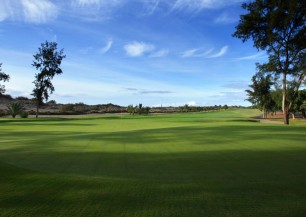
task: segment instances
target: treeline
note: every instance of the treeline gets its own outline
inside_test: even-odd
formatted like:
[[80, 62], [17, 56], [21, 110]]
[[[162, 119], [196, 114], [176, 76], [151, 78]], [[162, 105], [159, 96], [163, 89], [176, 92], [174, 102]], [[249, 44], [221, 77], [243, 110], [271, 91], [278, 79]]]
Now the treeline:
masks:
[[[274, 113], [283, 109], [283, 91], [280, 84], [278, 80], [274, 78], [269, 74], [264, 73], [259, 71], [252, 78], [252, 83], [253, 84], [249, 85], [250, 89], [246, 90], [248, 96], [247, 100], [252, 103], [254, 108], [257, 108], [263, 111], [263, 118], [266, 118], [270, 115]], [[289, 115], [290, 113], [294, 119], [297, 113], [300, 113], [304, 119], [306, 117], [305, 113], [306, 107], [306, 89], [298, 90], [296, 93], [296, 81], [289, 81], [286, 87], [285, 103], [290, 105]]]

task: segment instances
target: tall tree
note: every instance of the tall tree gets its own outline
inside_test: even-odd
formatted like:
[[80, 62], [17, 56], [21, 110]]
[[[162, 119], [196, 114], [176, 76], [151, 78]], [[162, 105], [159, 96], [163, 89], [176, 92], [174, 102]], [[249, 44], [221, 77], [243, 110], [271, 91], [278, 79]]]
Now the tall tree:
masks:
[[282, 75], [282, 107], [285, 124], [289, 124], [289, 103], [286, 97], [287, 87], [287, 82], [290, 77], [298, 78], [297, 86], [297, 90], [305, 77], [306, 59], [306, 0], [256, 0], [249, 3], [245, 3], [241, 6], [249, 12], [240, 16], [240, 21], [233, 36], [239, 38], [244, 42], [251, 38], [256, 48], [267, 51], [269, 57], [269, 61], [261, 66], [265, 71], [270, 72], [276, 76]]
[[[0, 63], [0, 81], [4, 81], [3, 82], [9, 81], [10, 77], [9, 75], [2, 71], [2, 63]], [[4, 94], [5, 92], [5, 87], [4, 85], [0, 85], [0, 95]]]
[[51, 42], [45, 41], [47, 42], [42, 43], [40, 48], [38, 48], [38, 53], [33, 56], [34, 57], [33, 66], [40, 72], [35, 74], [35, 78], [34, 83], [35, 87], [32, 94], [34, 96], [36, 103], [36, 118], [38, 117], [39, 107], [43, 102], [48, 100], [50, 94], [52, 94], [55, 89], [52, 83], [52, 80], [55, 75], [64, 73], [60, 67], [62, 60], [66, 57], [63, 53], [63, 49], [57, 51], [57, 42]]
[[248, 101], [250, 102], [263, 112], [263, 118], [266, 118], [267, 116], [268, 111], [273, 111], [275, 107], [275, 103], [272, 97], [271, 92], [271, 86], [273, 83], [271, 80], [271, 76], [269, 75], [265, 76], [263, 73], [259, 72], [252, 77], [252, 83], [253, 84], [249, 85], [250, 89], [246, 90], [248, 97]]

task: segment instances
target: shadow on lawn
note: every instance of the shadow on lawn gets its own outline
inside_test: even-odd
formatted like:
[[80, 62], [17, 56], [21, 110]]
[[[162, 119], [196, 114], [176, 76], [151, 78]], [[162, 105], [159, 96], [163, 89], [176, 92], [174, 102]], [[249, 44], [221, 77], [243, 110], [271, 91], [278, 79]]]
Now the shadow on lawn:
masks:
[[305, 150], [297, 150], [295, 151], [254, 151], [222, 152], [182, 153], [174, 155], [170, 153], [160, 154], [153, 154], [141, 153], [137, 154], [93, 153], [66, 153], [62, 154], [50, 153], [43, 153], [39, 162], [36, 161], [38, 156], [30, 154], [29, 156], [34, 163], [41, 163], [46, 165], [45, 160], [54, 165], [49, 172], [59, 172], [63, 174], [47, 173], [39, 173], [19, 168], [0, 162], [0, 209], [3, 216], [148, 216], [188, 216], [192, 217], [203, 216], [258, 216], [298, 216], [305, 214], [306, 186]]
[[175, 127], [170, 128], [112, 132], [46, 132], [42, 134], [29, 130], [25, 132], [1, 132], [1, 138], [16, 140], [8, 143], [0, 143], [0, 172], [0, 216], [147, 216], [186, 216], [190, 217], [203, 216], [303, 216], [306, 211], [306, 167], [305, 128], [297, 127], [247, 125]]
[[[141, 130], [93, 133], [89, 132], [47, 132], [40, 134], [30, 131], [17, 133], [7, 132], [1, 132], [1, 138], [12, 138], [9, 144], [1, 144], [0, 159], [18, 166], [39, 171], [89, 176], [134, 179], [151, 179], [162, 181], [172, 181], [176, 179], [188, 181], [193, 180], [204, 181], [206, 172], [210, 173], [209, 177], [221, 177], [225, 174], [239, 173], [241, 169], [247, 174], [258, 170], [259, 173], [267, 170], [269, 174], [274, 167], [274, 172], [283, 172], [283, 168], [289, 167], [290, 171], [294, 171], [294, 167], [302, 163], [306, 164], [304, 142], [306, 138], [303, 127], [264, 126], [255, 125], [248, 126], [233, 125], [229, 126], [199, 127], [199, 126]], [[28, 136], [30, 140], [21, 140]]]

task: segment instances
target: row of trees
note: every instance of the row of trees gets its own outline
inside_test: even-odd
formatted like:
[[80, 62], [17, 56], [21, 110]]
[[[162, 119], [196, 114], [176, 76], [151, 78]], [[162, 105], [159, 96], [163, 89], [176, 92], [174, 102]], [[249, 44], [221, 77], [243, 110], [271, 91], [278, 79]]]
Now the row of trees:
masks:
[[[47, 42], [42, 43], [40, 48], [39, 46], [38, 51], [34, 56], [33, 54], [34, 60], [32, 66], [40, 72], [35, 74], [35, 79], [33, 82], [35, 86], [32, 92], [32, 94], [35, 100], [36, 106], [36, 119], [38, 116], [39, 110], [39, 106], [43, 104], [43, 102], [48, 100], [50, 95], [54, 92], [55, 89], [52, 83], [52, 80], [56, 74], [57, 75], [64, 73], [60, 67], [62, 60], [66, 57], [63, 53], [63, 49], [59, 50], [57, 48], [57, 42], [51, 42], [45, 41]], [[2, 71], [2, 63], [0, 63], [0, 81], [5, 82], [10, 80], [10, 76]], [[5, 86], [0, 84], [0, 95], [4, 94], [5, 90]]]
[[140, 104], [135, 106], [131, 105], [128, 105], [127, 110], [128, 113], [132, 115], [137, 114], [149, 114], [150, 112], [150, 107], [144, 107], [142, 106], [144, 105]]
[[[246, 90], [248, 96], [247, 100], [253, 104], [257, 108], [263, 111], [263, 118], [267, 118], [268, 114], [273, 113], [282, 109], [282, 92], [281, 85], [276, 82], [278, 81], [273, 81], [271, 75], [266, 75], [258, 71], [252, 78], [252, 83], [253, 84], [249, 85], [250, 89]], [[306, 99], [306, 89], [300, 90], [298, 91], [297, 96], [294, 96], [295, 88], [296, 84], [293, 82], [288, 82], [287, 93], [286, 99], [292, 102], [292, 105], [290, 111], [294, 119], [296, 112], [300, 112], [305, 119]]]
[[[305, 83], [306, 65], [306, 0], [256, 0], [249, 3], [245, 3], [241, 6], [248, 12], [240, 16], [240, 20], [235, 32], [233, 36], [238, 38], [245, 42], [251, 38], [255, 48], [266, 51], [269, 57], [266, 63], [257, 65], [259, 72], [255, 77], [260, 76], [268, 82], [272, 79], [281, 83], [282, 97], [282, 107], [284, 124], [289, 124], [289, 114], [294, 108], [294, 102], [298, 95], [300, 86], [304, 80]], [[267, 97], [267, 91], [265, 89], [262, 98]]]

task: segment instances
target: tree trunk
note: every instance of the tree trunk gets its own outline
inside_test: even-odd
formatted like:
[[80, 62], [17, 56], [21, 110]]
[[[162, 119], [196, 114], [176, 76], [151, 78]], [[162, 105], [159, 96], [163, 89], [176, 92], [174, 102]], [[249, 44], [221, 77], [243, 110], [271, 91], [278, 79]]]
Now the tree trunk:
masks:
[[286, 99], [286, 72], [283, 73], [283, 78], [282, 82], [283, 88], [282, 94], [283, 94], [282, 104], [283, 116], [284, 120], [284, 124], [290, 125], [289, 124], [289, 115], [286, 103], [287, 100]]
[[37, 102], [36, 109], [36, 118], [38, 118], [39, 108], [39, 104]]
[[292, 119], [295, 119], [295, 113], [292, 113]]

